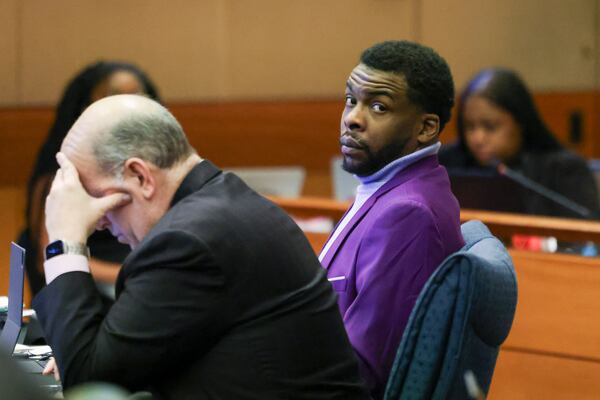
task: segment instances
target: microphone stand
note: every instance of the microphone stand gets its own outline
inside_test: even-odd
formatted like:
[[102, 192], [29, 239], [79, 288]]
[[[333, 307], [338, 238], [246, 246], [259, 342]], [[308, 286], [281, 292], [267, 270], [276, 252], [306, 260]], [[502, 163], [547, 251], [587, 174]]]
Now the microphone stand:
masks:
[[591, 211], [587, 208], [569, 199], [561, 194], [549, 189], [542, 185], [511, 169], [502, 163], [498, 163], [496, 168], [498, 173], [518, 183], [522, 186], [572, 211], [582, 217], [588, 219], [591, 217]]

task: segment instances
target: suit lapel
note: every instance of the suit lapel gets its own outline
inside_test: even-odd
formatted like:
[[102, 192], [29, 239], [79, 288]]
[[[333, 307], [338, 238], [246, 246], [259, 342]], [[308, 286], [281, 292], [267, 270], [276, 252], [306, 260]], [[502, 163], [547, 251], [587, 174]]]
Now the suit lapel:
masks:
[[322, 266], [326, 269], [328, 269], [332, 261], [350, 233], [353, 231], [356, 226], [379, 199], [383, 195], [394, 188], [419, 175], [425, 171], [428, 171], [438, 166], [437, 156], [429, 156], [412, 164], [400, 171], [373, 194], [357, 212], [343, 229], [334, 242], [325, 256], [322, 261]]
[[335, 255], [348, 235], [354, 228], [358, 222], [362, 219], [368, 210], [372, 207], [376, 200], [375, 195], [372, 195], [362, 206], [343, 229], [341, 233], [339, 234], [323, 259], [322, 263], [323, 267], [327, 269]]

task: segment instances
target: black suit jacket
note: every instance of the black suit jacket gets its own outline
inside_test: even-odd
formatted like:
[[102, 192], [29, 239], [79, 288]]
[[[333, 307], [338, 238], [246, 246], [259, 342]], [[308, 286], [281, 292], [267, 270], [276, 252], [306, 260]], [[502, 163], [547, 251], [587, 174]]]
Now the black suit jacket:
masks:
[[174, 196], [171, 208], [124, 262], [117, 281], [117, 299], [107, 313], [102, 312], [102, 303], [89, 273], [71, 272], [59, 276], [34, 299], [34, 306], [57, 360], [65, 388], [84, 381], [101, 380], [119, 384], [131, 390], [149, 389], [158, 399], [343, 399], [366, 398], [359, 380], [357, 366], [338, 311], [335, 296], [318, 261], [301, 231], [283, 211], [250, 189], [234, 174], [224, 174], [208, 161], [203, 161], [190, 172]]

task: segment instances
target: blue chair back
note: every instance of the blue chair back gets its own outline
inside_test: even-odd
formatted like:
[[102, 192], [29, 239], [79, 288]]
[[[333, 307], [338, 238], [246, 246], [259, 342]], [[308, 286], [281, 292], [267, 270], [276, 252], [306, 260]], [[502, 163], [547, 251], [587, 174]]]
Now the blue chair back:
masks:
[[429, 279], [421, 292], [410, 317], [397, 353], [387, 385], [384, 400], [431, 399], [468, 399], [463, 377], [466, 370], [472, 370], [482, 390], [488, 392], [500, 346], [509, 334], [517, 304], [517, 283], [512, 261], [504, 245], [492, 235], [486, 226], [479, 221], [470, 221], [462, 225], [461, 230], [466, 244], [461, 250], [449, 256]]

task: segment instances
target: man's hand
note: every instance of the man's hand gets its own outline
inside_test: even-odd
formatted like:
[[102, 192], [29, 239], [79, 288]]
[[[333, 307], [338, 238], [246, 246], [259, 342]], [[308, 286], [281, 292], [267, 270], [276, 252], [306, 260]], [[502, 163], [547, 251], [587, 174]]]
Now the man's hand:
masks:
[[43, 375], [49, 375], [53, 374], [56, 381], [59, 382], [60, 380], [60, 376], [59, 372], [58, 367], [56, 364], [55, 359], [54, 357], [51, 357], [42, 372]]
[[99, 198], [95, 198], [89, 195], [82, 186], [77, 169], [63, 153], [58, 153], [57, 158], [60, 168], [57, 172], [46, 200], [45, 210], [46, 220], [49, 243], [59, 239], [79, 243], [86, 243], [88, 237], [94, 230], [98, 221], [110, 210], [124, 205], [131, 201], [130, 196], [122, 193], [115, 193]]

